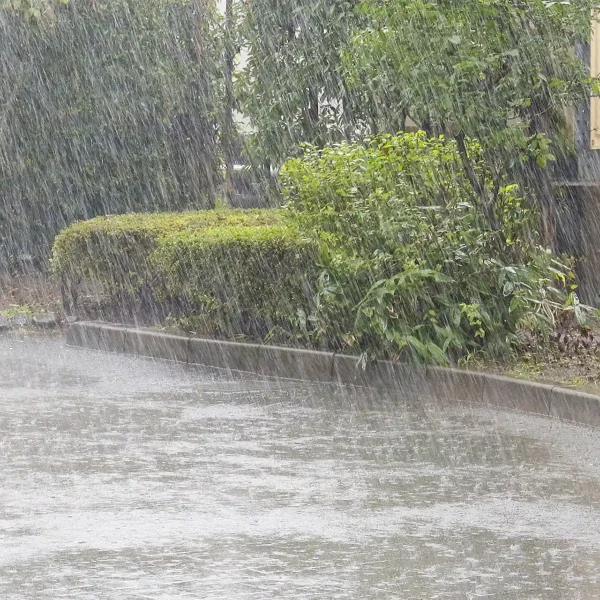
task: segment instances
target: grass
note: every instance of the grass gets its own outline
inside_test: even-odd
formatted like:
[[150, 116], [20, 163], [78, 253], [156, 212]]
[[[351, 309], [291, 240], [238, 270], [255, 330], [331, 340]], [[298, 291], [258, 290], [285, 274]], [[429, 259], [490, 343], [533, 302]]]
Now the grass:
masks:
[[538, 354], [530, 353], [515, 357], [505, 363], [501, 363], [483, 358], [472, 359], [468, 364], [463, 363], [459, 366], [467, 369], [503, 375], [515, 378], [541, 382], [579, 390], [600, 395], [600, 352], [596, 350], [588, 350], [576, 353], [560, 351], [555, 344], [550, 343], [547, 349]]
[[11, 319], [17, 316], [24, 315], [22, 316], [32, 317], [36, 314], [43, 312], [43, 308], [34, 307], [27, 305], [15, 305], [13, 304], [4, 309], [0, 310], [0, 315], [8, 319]]

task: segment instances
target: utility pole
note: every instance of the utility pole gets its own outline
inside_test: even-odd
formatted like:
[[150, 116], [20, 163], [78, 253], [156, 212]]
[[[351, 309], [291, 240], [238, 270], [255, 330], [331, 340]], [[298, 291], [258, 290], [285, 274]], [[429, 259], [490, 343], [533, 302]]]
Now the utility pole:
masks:
[[234, 195], [234, 173], [235, 151], [234, 126], [233, 119], [234, 101], [233, 76], [235, 52], [234, 41], [234, 27], [233, 0], [226, 0], [225, 7], [225, 92], [224, 115], [224, 126], [223, 135], [225, 159], [226, 176], [226, 197], [228, 205], [231, 207]]
[[[209, 20], [212, 12], [216, 11], [216, 0], [193, 0], [194, 14], [194, 41], [199, 77], [199, 97], [206, 96], [212, 88], [212, 83], [208, 79], [210, 71], [208, 62], [206, 38], [209, 28]], [[201, 131], [196, 132], [195, 149], [197, 163], [197, 168], [204, 170], [208, 187], [207, 192], [208, 208], [214, 208], [215, 204], [216, 193], [212, 161], [207, 158], [207, 148], [211, 157], [214, 153], [214, 141], [208, 131], [209, 125], [202, 117], [200, 127]]]

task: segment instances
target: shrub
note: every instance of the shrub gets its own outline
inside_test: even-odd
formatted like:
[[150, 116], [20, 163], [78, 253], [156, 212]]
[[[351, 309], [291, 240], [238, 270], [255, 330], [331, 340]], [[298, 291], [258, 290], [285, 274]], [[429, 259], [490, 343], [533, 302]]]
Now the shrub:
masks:
[[315, 278], [313, 245], [304, 239], [288, 224], [266, 226], [242, 226], [212, 227], [204, 231], [183, 232], [163, 238], [152, 259], [154, 271], [164, 276], [164, 295], [161, 299], [174, 308], [183, 327], [204, 334], [215, 334], [233, 337], [241, 333], [256, 338], [271, 338], [280, 339], [282, 334], [289, 340], [296, 337], [298, 322], [298, 310], [307, 308], [313, 295], [312, 284]]
[[535, 216], [512, 185], [494, 186], [477, 143], [470, 141], [468, 147], [475, 178], [482, 182], [483, 194], [475, 192], [464, 174], [464, 167], [455, 142], [442, 138], [429, 139], [421, 133], [376, 137], [363, 144], [345, 143], [322, 149], [309, 147], [302, 158], [289, 160], [282, 169], [281, 185], [289, 207], [300, 211], [299, 219], [308, 236], [319, 238], [321, 272], [312, 320], [317, 324], [313, 336], [326, 339], [335, 347], [377, 356], [443, 363], [470, 352], [484, 349], [494, 356], [506, 355], [519, 342], [518, 330], [528, 328], [540, 336], [548, 334], [556, 312], [566, 303], [571, 272], [555, 256], [535, 244]]
[[51, 265], [60, 282], [67, 304], [80, 304], [82, 291], [93, 297], [91, 311], [100, 318], [125, 320], [133, 318], [155, 323], [170, 318], [183, 327], [200, 333], [234, 337], [240, 335], [264, 337], [279, 331], [292, 336], [298, 321], [297, 312], [301, 307], [307, 310], [311, 295], [310, 285], [313, 245], [300, 237], [294, 226], [286, 222], [283, 211], [269, 210], [248, 211], [213, 211], [167, 214], [110, 216], [74, 224], [56, 237]]

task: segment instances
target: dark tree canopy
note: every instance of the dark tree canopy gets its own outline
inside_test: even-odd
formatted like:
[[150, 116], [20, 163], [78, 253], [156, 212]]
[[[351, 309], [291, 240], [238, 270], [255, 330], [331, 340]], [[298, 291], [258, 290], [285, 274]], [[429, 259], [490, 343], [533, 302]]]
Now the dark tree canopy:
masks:
[[119, 0], [101, 1], [73, 0], [55, 11], [53, 22], [41, 27], [28, 25], [23, 19], [7, 17], [7, 36], [0, 46], [0, 195], [4, 207], [0, 214], [0, 227], [5, 260], [20, 254], [43, 255], [56, 231], [74, 220], [107, 213], [203, 207], [211, 204], [221, 176], [218, 143], [222, 91], [221, 50], [212, 13], [201, 15], [205, 36], [203, 63], [199, 69], [195, 30], [199, 8], [171, 0]]

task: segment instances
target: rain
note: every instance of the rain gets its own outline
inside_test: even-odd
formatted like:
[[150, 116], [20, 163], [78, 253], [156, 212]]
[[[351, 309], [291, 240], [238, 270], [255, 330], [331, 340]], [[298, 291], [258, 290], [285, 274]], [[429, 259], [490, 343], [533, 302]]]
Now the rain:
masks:
[[596, 599], [600, 586], [600, 7], [598, 0], [0, 0], [0, 597], [8, 600], [230, 598], [241, 599]]

